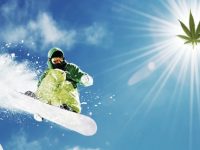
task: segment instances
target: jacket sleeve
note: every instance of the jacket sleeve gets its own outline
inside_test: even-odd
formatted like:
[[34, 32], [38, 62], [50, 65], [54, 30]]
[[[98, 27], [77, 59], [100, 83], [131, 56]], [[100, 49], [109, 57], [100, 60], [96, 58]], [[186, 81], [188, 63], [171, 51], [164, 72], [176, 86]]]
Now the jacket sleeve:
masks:
[[69, 79], [77, 83], [81, 83], [80, 80], [81, 82], [81, 77], [86, 74], [86, 73], [81, 70], [77, 65], [70, 63], [68, 63], [66, 69], [67, 80], [68, 79]]
[[41, 75], [37, 85], [39, 87], [42, 81], [45, 77], [47, 74], [49, 70], [50, 69], [46, 69], [42, 75]]

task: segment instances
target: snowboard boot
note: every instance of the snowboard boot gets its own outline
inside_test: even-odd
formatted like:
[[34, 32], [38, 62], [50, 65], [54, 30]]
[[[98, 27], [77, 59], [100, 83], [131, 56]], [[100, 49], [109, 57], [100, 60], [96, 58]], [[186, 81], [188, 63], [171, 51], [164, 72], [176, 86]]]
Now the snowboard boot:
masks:
[[62, 109], [68, 110], [69, 111], [77, 113], [73, 110], [73, 109], [66, 104], [63, 104], [59, 107]]
[[30, 91], [26, 91], [24, 94], [31, 97], [35, 99], [37, 99], [37, 98], [34, 92]]

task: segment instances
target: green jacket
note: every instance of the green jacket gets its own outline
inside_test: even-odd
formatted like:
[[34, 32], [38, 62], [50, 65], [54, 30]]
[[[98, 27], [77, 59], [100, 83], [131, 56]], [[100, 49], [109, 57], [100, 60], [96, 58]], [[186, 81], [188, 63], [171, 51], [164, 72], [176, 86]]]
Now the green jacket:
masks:
[[[80, 81], [81, 78], [85, 73], [81, 71], [79, 67], [78, 67], [74, 64], [70, 63], [66, 63], [64, 71], [66, 72], [66, 80], [71, 82], [75, 89], [76, 87], [77, 89], [77, 85], [80, 84], [81, 84]], [[38, 88], [40, 85], [40, 84], [45, 77], [48, 73], [50, 69], [54, 69], [50, 67], [47, 68], [49, 69], [46, 69], [40, 78], [38, 84]]]
[[79, 69], [79, 67], [74, 64], [70, 63], [68, 63], [65, 61], [62, 63], [61, 68], [57, 68], [52, 64], [50, 60], [51, 60], [53, 54], [58, 51], [63, 52], [57, 48], [54, 48], [49, 51], [48, 55], [49, 59], [47, 63], [48, 67], [40, 78], [39, 82], [38, 83], [38, 88], [36, 92], [36, 96], [42, 101], [49, 104], [57, 106], [61, 106], [65, 104], [69, 107], [75, 112], [80, 113], [81, 111], [81, 106], [79, 98], [79, 93], [77, 87], [78, 84], [81, 84], [81, 78], [85, 73]]
[[[71, 82], [75, 89], [76, 87], [77, 89], [77, 85], [82, 83], [80, 81], [80, 80], [83, 75], [86, 74], [86, 73], [81, 70], [78, 66], [72, 63], [69, 63], [65, 61], [63, 63], [63, 68], [62, 70], [66, 72], [66, 80], [70, 82]], [[48, 73], [50, 69], [54, 69], [53, 66], [53, 65], [50, 60], [53, 54], [57, 51], [59, 51], [63, 53], [62, 50], [56, 49], [58, 48], [54, 48], [50, 50], [48, 54], [48, 58], [49, 58], [47, 62], [48, 67], [44, 72], [40, 78], [38, 83], [38, 87], [39, 87], [42, 81]]]

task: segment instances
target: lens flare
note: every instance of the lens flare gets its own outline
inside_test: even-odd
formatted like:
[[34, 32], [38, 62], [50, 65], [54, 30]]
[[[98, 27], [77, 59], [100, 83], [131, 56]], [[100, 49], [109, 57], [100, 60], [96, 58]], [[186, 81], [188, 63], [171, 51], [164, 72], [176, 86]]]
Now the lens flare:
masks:
[[[198, 25], [200, 18], [200, 0], [190, 0], [192, 1], [182, 0], [178, 1], [174, 0], [169, 0], [160, 2], [162, 6], [163, 10], [155, 10], [158, 12], [157, 15], [151, 15], [151, 13], [146, 13], [136, 10], [129, 5], [122, 4], [116, 3], [116, 10], [120, 10], [120, 13], [125, 12], [129, 17], [129, 19], [120, 17], [122, 18], [119, 19], [123, 20], [124, 24], [127, 23], [126, 27], [132, 31], [141, 31], [144, 37], [148, 37], [153, 42], [148, 45], [142, 45], [145, 47], [140, 49], [140, 53], [136, 56], [136, 51], [132, 51], [127, 54], [129, 55], [134, 54], [133, 58], [126, 61], [119, 65], [128, 65], [140, 59], [143, 63], [139, 68], [133, 72], [128, 81], [128, 86], [133, 86], [139, 82], [145, 82], [152, 75], [159, 72], [159, 76], [156, 81], [146, 95], [141, 103], [130, 118], [129, 121], [131, 121], [138, 112], [140, 108], [144, 107], [144, 104], [148, 103], [148, 109], [145, 110], [147, 115], [152, 109], [152, 108], [157, 102], [162, 100], [161, 95], [160, 95], [170, 79], [175, 78], [175, 81], [173, 87], [174, 88], [169, 98], [176, 99], [180, 102], [178, 97], [172, 97], [183, 94], [183, 90], [187, 89], [190, 96], [188, 100], [189, 104], [188, 108], [190, 113], [189, 123], [190, 137], [189, 136], [190, 144], [190, 149], [192, 145], [193, 121], [194, 116], [193, 114], [197, 112], [194, 110], [195, 104], [199, 104], [198, 109], [200, 106], [200, 94], [199, 90], [200, 80], [200, 74], [199, 70], [200, 64], [200, 48], [199, 44], [193, 48], [193, 44], [184, 44], [184, 41], [176, 35], [183, 35], [185, 34], [179, 22], [179, 19], [189, 27], [189, 16], [191, 11], [193, 15], [195, 24]], [[141, 17], [142, 22], [132, 21], [131, 15], [136, 16], [136, 15]], [[200, 121], [200, 108], [197, 113]], [[142, 21], [145, 19], [148, 20], [148, 23]], [[151, 97], [151, 100], [148, 99]]]

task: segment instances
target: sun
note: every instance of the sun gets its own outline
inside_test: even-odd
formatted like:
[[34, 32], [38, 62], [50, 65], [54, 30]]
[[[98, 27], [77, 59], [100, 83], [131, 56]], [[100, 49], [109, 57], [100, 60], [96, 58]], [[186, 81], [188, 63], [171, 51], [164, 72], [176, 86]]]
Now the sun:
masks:
[[[191, 42], [187, 45], [184, 40], [176, 35], [184, 35], [186, 34], [181, 25], [180, 21], [188, 26], [191, 26], [191, 14], [194, 24], [199, 26], [200, 14], [199, 12], [200, 8], [200, 1], [194, 0], [189, 2], [184, 0], [182, 1], [175, 1], [169, 0], [166, 2], [162, 2], [162, 4], [166, 9], [168, 13], [165, 17], [157, 15], [156, 16], [139, 11], [125, 5], [119, 4], [118, 5], [121, 9], [130, 13], [139, 15], [141, 17], [145, 18], [149, 20], [149, 24], [148, 25], [142, 22], [140, 27], [135, 27], [136, 30], [147, 31], [145, 36], [151, 36], [153, 43], [150, 45], [145, 46], [145, 48], [140, 50], [146, 50], [141, 55], [136, 58], [142, 58], [142, 56], [152, 55], [146, 62], [145, 65], [131, 76], [128, 82], [129, 85], [133, 85], [147, 78], [149, 76], [143, 74], [144, 77], [137, 77], [137, 75], [141, 75], [140, 71], [141, 72], [146, 72], [143, 70], [148, 70], [147, 74], [153, 73], [157, 68], [161, 67], [165, 67], [166, 69], [165, 73], [168, 74], [167, 77], [174, 73], [177, 74], [181, 74], [180, 76], [185, 74], [190, 76], [192, 80], [198, 80], [198, 82], [191, 82], [194, 84], [198, 84], [199, 80], [197, 76], [198, 70], [200, 63], [200, 46], [199, 41]], [[185, 80], [181, 76], [178, 80]], [[198, 85], [190, 85], [196, 87]], [[128, 65], [125, 62], [124, 65]], [[130, 60], [126, 62], [131, 62]], [[179, 70], [176, 69], [179, 68]]]
[[[146, 95], [136, 111], [132, 114], [136, 114], [139, 109], [143, 107], [144, 103], [150, 103], [146, 112], [147, 115], [151, 109], [157, 102], [162, 100], [161, 92], [165, 87], [169, 80], [171, 76], [176, 76], [176, 81], [177, 82], [173, 83], [175, 88], [173, 92], [181, 93], [183, 88], [188, 91], [189, 95], [190, 95], [188, 100], [189, 104], [188, 108], [190, 113], [190, 122], [189, 120], [190, 128], [190, 133], [192, 133], [193, 122], [194, 104], [195, 103], [199, 104], [200, 100], [200, 70], [199, 72], [200, 64], [200, 46], [199, 41], [192, 41], [188, 42], [176, 35], [184, 35], [186, 34], [180, 21], [186, 25], [191, 31], [191, 19], [195, 25], [197, 25], [195, 29], [197, 30], [200, 18], [200, 0], [190, 0], [192, 1], [182, 0], [178, 1], [172, 0], [168, 0], [160, 4], [165, 7], [165, 12], [164, 16], [162, 10], [156, 15], [152, 15], [149, 13], [145, 13], [127, 5], [116, 3], [116, 7], [120, 8], [120, 11], [124, 11], [127, 14], [137, 15], [142, 18], [148, 19], [148, 23], [142, 21], [138, 23], [140, 26], [136, 26], [135, 22], [127, 19], [122, 19], [130, 25], [131, 31], [135, 29], [137, 31], [142, 31], [146, 34], [144, 36], [151, 38], [152, 43], [148, 45], [141, 45], [145, 48], [140, 49], [141, 53], [122, 64], [125, 65], [129, 65], [136, 60], [140, 59], [143, 61], [139, 68], [135, 72], [134, 70], [132, 74], [126, 83], [131, 87], [140, 82], [144, 82], [154, 73], [160, 68], [163, 70], [155, 83]], [[129, 119], [132, 120], [134, 115]], [[192, 13], [192, 19], [190, 18]], [[177, 97], [173, 99], [179, 99]], [[147, 55], [149, 57], [146, 59]], [[190, 43], [186, 44], [185, 42]], [[148, 99], [151, 97], [151, 100]]]

